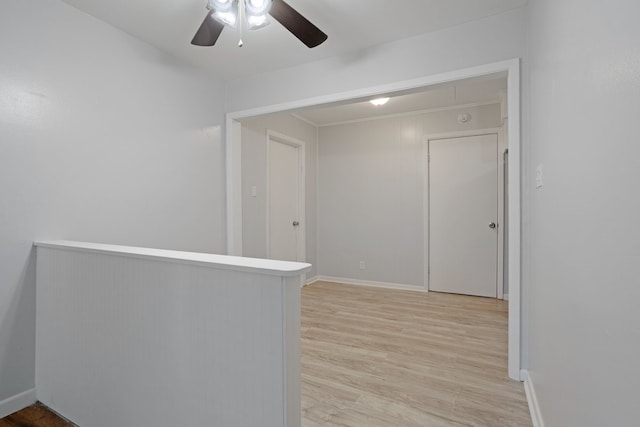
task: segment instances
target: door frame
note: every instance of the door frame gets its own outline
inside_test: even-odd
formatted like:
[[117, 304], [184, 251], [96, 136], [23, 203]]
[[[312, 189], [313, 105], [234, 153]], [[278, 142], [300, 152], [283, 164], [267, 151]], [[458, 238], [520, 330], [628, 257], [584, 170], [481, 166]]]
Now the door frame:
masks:
[[226, 197], [227, 251], [229, 255], [242, 255], [242, 231], [241, 138], [239, 134], [239, 120], [244, 118], [343, 101], [373, 97], [388, 93], [421, 88], [499, 73], [507, 73], [508, 147], [511, 159], [509, 163], [509, 177], [508, 212], [510, 229], [508, 235], [509, 266], [508, 271], [509, 296], [508, 333], [508, 373], [510, 378], [522, 381], [526, 377], [521, 371], [522, 327], [521, 314], [523, 302], [521, 272], [522, 257], [521, 230], [522, 226], [521, 207], [522, 202], [521, 191], [522, 148], [521, 133], [521, 72], [520, 57], [512, 59], [405, 80], [344, 91], [331, 92], [325, 95], [261, 106], [244, 110], [228, 112], [225, 117]]
[[497, 135], [497, 172], [498, 178], [496, 190], [498, 203], [497, 208], [498, 237], [497, 256], [496, 291], [497, 299], [504, 299], [503, 289], [504, 287], [503, 264], [504, 250], [503, 246], [504, 232], [504, 194], [501, 190], [504, 185], [504, 158], [502, 154], [507, 144], [504, 138], [503, 128], [487, 128], [481, 129], [425, 135], [423, 139], [423, 199], [424, 233], [423, 237], [425, 261], [424, 270], [424, 283], [425, 291], [430, 292], [430, 237], [429, 233], [430, 229], [430, 196], [429, 192], [430, 186], [429, 142], [433, 140], [447, 139], [489, 135]]
[[265, 158], [266, 168], [266, 188], [265, 192], [266, 204], [266, 257], [270, 258], [270, 184], [269, 180], [270, 172], [270, 144], [272, 141], [295, 147], [298, 155], [298, 186], [297, 190], [298, 204], [297, 208], [298, 212], [298, 219], [299, 223], [297, 237], [297, 260], [303, 263], [306, 259], [306, 236], [305, 229], [306, 225], [305, 204], [306, 199], [305, 182], [305, 142], [303, 141], [275, 131], [267, 128], [266, 135], [266, 154]]

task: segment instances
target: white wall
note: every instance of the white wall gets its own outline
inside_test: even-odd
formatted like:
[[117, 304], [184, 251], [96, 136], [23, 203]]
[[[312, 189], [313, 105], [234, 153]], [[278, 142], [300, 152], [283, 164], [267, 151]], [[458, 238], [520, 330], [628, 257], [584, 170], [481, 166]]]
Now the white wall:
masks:
[[0, 172], [0, 402], [34, 386], [35, 297], [32, 243], [35, 239], [60, 238], [221, 253], [224, 249], [224, 167], [219, 127], [223, 110], [222, 89], [219, 83], [178, 63], [159, 51], [59, 1], [41, 0], [4, 0], [0, 7]]
[[[242, 145], [242, 160], [243, 252], [244, 256], [265, 258], [267, 253], [266, 230], [266, 212], [267, 208], [266, 191], [267, 172], [266, 147], [266, 133], [268, 129], [305, 142], [305, 198], [305, 212], [306, 220], [305, 233], [307, 262], [311, 263], [313, 267], [309, 277], [315, 276], [317, 272], [317, 198], [316, 194], [317, 182], [317, 128], [286, 113], [280, 113], [261, 116], [243, 120], [241, 133]], [[251, 197], [251, 186], [257, 187], [257, 197]]]
[[640, 3], [635, 0], [600, 1], [596, 0], [536, 0], [529, 3], [530, 121], [531, 159], [526, 167], [532, 176], [538, 163], [543, 165], [543, 188], [529, 190], [530, 219], [531, 223], [529, 273], [525, 278], [530, 296], [530, 345], [529, 370], [539, 401], [546, 426], [638, 426], [638, 399], [640, 339], [640, 239], [639, 212], [640, 154], [638, 114], [640, 110], [640, 28], [637, 19], [640, 14]]
[[[423, 288], [425, 263], [424, 238], [424, 181], [425, 163], [423, 153], [424, 136], [451, 132], [500, 127], [500, 105], [485, 106], [374, 120], [320, 128], [318, 145], [319, 185], [319, 272], [321, 276], [380, 282]], [[460, 113], [471, 113], [472, 121], [460, 125], [456, 120]], [[365, 261], [365, 268], [360, 270], [359, 261]]]
[[228, 83], [227, 98], [227, 110], [233, 112], [261, 106], [276, 104], [349, 91], [481, 65], [525, 56], [526, 50], [524, 9], [521, 8], [480, 20], [474, 21], [447, 29], [410, 38], [341, 56], [262, 74], [239, 79]]
[[37, 243], [37, 338], [36, 379], [38, 400], [81, 427], [166, 427], [189, 426], [234, 427], [301, 427], [300, 330], [300, 275], [310, 268], [309, 264], [242, 260], [222, 255], [194, 256], [180, 252], [86, 243], [52, 241]]
[[[525, 27], [526, 23], [525, 9], [521, 8], [469, 23], [328, 59], [227, 82], [227, 111], [234, 112], [304, 100], [311, 103], [313, 98], [321, 102], [328, 96], [339, 98], [342, 93], [414, 78], [418, 78], [509, 59], [526, 57]], [[319, 258], [320, 267], [323, 261]]]

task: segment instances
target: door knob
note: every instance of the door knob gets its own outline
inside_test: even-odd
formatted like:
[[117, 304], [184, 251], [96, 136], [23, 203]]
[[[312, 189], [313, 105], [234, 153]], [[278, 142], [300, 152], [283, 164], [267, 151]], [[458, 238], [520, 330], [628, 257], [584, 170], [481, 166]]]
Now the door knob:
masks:
[[299, 222], [297, 221], [293, 221], [293, 226], [299, 226]]
[[494, 229], [498, 226], [496, 224], [495, 222], [491, 222], [490, 224], [489, 222], [489, 228]]

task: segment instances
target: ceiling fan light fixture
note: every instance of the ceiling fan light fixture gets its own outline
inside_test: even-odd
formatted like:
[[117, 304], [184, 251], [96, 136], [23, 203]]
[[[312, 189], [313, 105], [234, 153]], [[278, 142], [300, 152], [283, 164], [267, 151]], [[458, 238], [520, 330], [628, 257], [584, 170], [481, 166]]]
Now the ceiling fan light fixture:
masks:
[[272, 5], [272, 0], [244, 0], [244, 5], [248, 26], [250, 30], [254, 30], [262, 28], [268, 25], [270, 21], [267, 15]]
[[208, 0], [207, 8], [212, 10], [211, 16], [219, 22], [232, 28], [236, 28], [238, 16], [238, 0]]
[[237, 13], [231, 12], [214, 12], [212, 15], [213, 18], [222, 23], [232, 28], [236, 28], [237, 20]]
[[381, 98], [377, 98], [369, 101], [372, 105], [377, 106], [381, 106], [387, 103], [388, 102], [390, 98], [388, 97], [385, 97]]
[[211, 10], [212, 9], [217, 12], [228, 12], [232, 9], [235, 4], [237, 10], [237, 0], [208, 0], [207, 8]]
[[271, 8], [272, 0], [244, 0], [245, 9], [248, 17], [253, 16], [266, 16], [270, 9]]
[[247, 15], [247, 20], [249, 29], [252, 30], [256, 30], [264, 27], [270, 24], [270, 20], [266, 14], [264, 15], [256, 15], [258, 16]]
[[245, 25], [252, 30], [262, 28], [270, 23], [271, 17], [309, 48], [313, 48], [327, 41], [327, 35], [292, 7], [284, 0], [207, 0], [207, 6], [208, 12], [191, 42], [195, 46], [214, 46], [225, 26], [229, 26], [233, 28], [239, 28], [240, 38], [240, 45], [242, 45], [242, 31]]
[[217, 21], [232, 28], [236, 28], [236, 25], [238, 21], [238, 0], [210, 0], [210, 5], [213, 6], [213, 13], [210, 15]]

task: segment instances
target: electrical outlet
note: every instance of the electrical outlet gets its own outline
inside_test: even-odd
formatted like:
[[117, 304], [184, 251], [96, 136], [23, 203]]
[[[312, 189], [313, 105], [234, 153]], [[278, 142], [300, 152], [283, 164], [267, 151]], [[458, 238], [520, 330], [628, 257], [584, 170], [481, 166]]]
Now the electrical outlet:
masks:
[[365, 269], [365, 263], [364, 261], [360, 261], [359, 266], [359, 267], [361, 270]]

